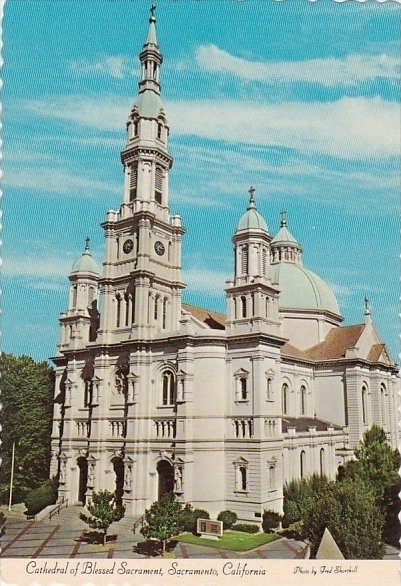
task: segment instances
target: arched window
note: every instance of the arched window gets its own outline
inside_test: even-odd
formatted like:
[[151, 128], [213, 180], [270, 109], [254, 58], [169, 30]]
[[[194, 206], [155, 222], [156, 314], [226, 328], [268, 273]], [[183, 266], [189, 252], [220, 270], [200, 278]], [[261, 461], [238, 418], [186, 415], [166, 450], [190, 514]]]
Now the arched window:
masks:
[[131, 319], [132, 325], [135, 321], [135, 305], [136, 301], [135, 288], [132, 292], [131, 299]]
[[133, 164], [131, 167], [130, 182], [130, 188], [129, 197], [130, 201], [132, 201], [136, 199], [137, 195], [137, 186], [138, 168], [137, 164]]
[[301, 415], [305, 415], [306, 411], [306, 388], [303, 384], [300, 389], [300, 400], [301, 406], [300, 404], [301, 410], [300, 408], [301, 414]]
[[321, 476], [325, 476], [325, 453], [323, 448], [321, 448], [320, 451], [320, 474]]
[[275, 472], [276, 470], [275, 465], [274, 463], [270, 463], [269, 466], [269, 490], [274, 490], [275, 488]]
[[124, 295], [125, 305], [125, 326], [127, 327], [129, 324], [129, 319], [130, 301], [130, 296], [126, 291]]
[[121, 303], [121, 296], [118, 292], [116, 295], [116, 327], [119, 328], [120, 326], [120, 321]]
[[164, 298], [163, 301], [163, 307], [162, 324], [162, 328], [165, 329], [166, 327], [167, 309], [167, 298]]
[[262, 251], [262, 275], [265, 276], [266, 276], [267, 272], [267, 252], [266, 248], [263, 248]]
[[241, 400], [246, 400], [247, 398], [247, 380], [245, 377], [241, 377], [243, 378], [240, 378], [240, 396]]
[[300, 476], [302, 480], [305, 476], [305, 471], [306, 455], [304, 450], [302, 450], [300, 454]]
[[285, 382], [282, 387], [282, 413], [284, 414], [288, 414], [289, 388], [288, 386]]
[[139, 122], [138, 120], [134, 120], [133, 125], [133, 131], [134, 137], [138, 136], [139, 126]]
[[247, 313], [247, 301], [245, 296], [242, 296], [241, 298], [242, 316], [244, 318], [246, 317]]
[[162, 170], [160, 167], [156, 167], [155, 172], [155, 199], [157, 203], [161, 205], [162, 203], [162, 191], [163, 177]]
[[386, 410], [386, 387], [384, 383], [383, 382], [380, 386], [380, 400], [381, 420], [382, 426], [385, 427], [387, 423]]
[[91, 308], [96, 296], [95, 288], [93, 287], [89, 287], [88, 300], [88, 307], [90, 307]]
[[154, 320], [157, 321], [158, 317], [158, 311], [159, 295], [156, 295], [154, 301]]
[[240, 490], [242, 491], [246, 491], [247, 489], [247, 469], [245, 466], [241, 466], [239, 467], [240, 481]]
[[367, 389], [366, 385], [363, 385], [361, 394], [362, 396], [362, 420], [365, 425], [367, 422]]
[[248, 274], [248, 245], [247, 247], [246, 245], [242, 247], [241, 252], [241, 274], [245, 275]]
[[173, 405], [175, 402], [175, 378], [173, 372], [169, 371], [165, 371], [162, 376], [162, 405]]
[[254, 316], [255, 314], [255, 296], [253, 292], [251, 295], [252, 310], [252, 314], [250, 315]]
[[161, 123], [158, 123], [157, 130], [157, 138], [160, 139], [161, 139], [162, 135], [162, 129], [163, 127]]
[[72, 289], [72, 307], [75, 308], [77, 303], [77, 285], [74, 285]]
[[267, 379], [267, 397], [266, 397], [268, 401], [271, 401], [272, 399], [272, 394], [273, 396], [272, 389], [272, 379], [273, 378], [269, 377]]

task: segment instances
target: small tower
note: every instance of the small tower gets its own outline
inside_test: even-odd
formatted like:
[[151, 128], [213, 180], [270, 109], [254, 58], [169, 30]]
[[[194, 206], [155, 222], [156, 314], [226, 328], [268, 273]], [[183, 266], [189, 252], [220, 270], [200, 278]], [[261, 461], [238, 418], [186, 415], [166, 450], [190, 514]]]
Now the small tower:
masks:
[[300, 245], [293, 236], [287, 227], [286, 211], [282, 209], [281, 216], [280, 229], [271, 241], [271, 263], [282, 262], [284, 261], [298, 264], [302, 264], [302, 249]]
[[249, 203], [246, 211], [240, 219], [235, 233], [232, 238], [234, 246], [234, 280], [229, 282], [226, 290], [227, 298], [227, 321], [226, 326], [229, 332], [237, 333], [260, 329], [279, 335], [278, 304], [278, 289], [270, 284], [269, 273], [270, 245], [271, 239], [267, 225], [263, 217], [257, 211], [254, 195], [255, 190], [252, 186], [249, 190]]
[[96, 340], [99, 321], [99, 315], [97, 306], [98, 294], [99, 270], [91, 254], [89, 244], [90, 240], [86, 237], [84, 250], [82, 254], [74, 263], [69, 277], [70, 285], [69, 303], [67, 312], [61, 315], [60, 319], [61, 333], [60, 342], [59, 346], [60, 350], [83, 347], [88, 343]]

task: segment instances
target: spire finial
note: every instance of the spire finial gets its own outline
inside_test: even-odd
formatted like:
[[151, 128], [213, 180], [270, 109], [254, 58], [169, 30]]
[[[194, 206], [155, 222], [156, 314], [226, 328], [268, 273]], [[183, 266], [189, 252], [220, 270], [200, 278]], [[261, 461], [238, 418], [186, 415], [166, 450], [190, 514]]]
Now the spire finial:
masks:
[[89, 244], [90, 242], [90, 238], [88, 237], [86, 237], [85, 242], [85, 252], [89, 252], [90, 250]]
[[154, 22], [156, 21], [155, 14], [156, 9], [156, 5], [152, 3], [151, 7], [150, 8], [150, 17], [149, 22]]
[[283, 208], [280, 212], [281, 217], [281, 221], [280, 225], [281, 227], [285, 227], [287, 224], [286, 215], [287, 211], [284, 209]]
[[371, 314], [369, 306], [369, 301], [365, 294], [364, 302], [365, 304], [365, 308], [364, 315], [366, 316]]
[[248, 192], [250, 196], [249, 200], [249, 204], [248, 209], [254, 208], [256, 207], [255, 204], [254, 194], [256, 190], [252, 185], [248, 191]]

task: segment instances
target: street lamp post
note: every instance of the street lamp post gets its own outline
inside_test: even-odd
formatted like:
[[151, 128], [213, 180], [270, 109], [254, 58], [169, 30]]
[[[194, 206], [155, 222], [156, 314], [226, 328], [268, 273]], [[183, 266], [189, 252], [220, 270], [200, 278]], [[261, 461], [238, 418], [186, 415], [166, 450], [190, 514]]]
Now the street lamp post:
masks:
[[14, 475], [15, 454], [15, 442], [13, 442], [12, 451], [11, 469], [10, 480], [9, 505], [7, 510], [11, 510], [12, 498], [13, 487]]

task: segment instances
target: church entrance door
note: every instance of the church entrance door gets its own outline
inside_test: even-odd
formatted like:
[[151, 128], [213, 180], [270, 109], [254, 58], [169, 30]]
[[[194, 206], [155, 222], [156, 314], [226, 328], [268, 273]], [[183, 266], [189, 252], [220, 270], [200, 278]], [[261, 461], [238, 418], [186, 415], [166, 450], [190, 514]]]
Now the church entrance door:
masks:
[[168, 461], [163, 460], [158, 463], [157, 467], [158, 477], [158, 497], [159, 501], [165, 494], [173, 493], [174, 489], [174, 471], [173, 467]]
[[79, 468], [79, 478], [78, 497], [78, 501], [85, 505], [86, 497], [87, 486], [88, 476], [88, 464], [87, 459], [83, 457], [79, 457], [77, 460], [77, 464]]

